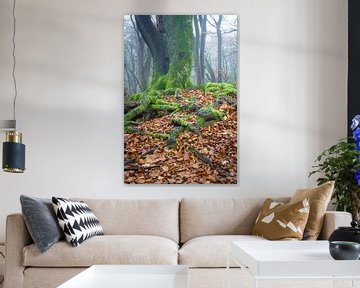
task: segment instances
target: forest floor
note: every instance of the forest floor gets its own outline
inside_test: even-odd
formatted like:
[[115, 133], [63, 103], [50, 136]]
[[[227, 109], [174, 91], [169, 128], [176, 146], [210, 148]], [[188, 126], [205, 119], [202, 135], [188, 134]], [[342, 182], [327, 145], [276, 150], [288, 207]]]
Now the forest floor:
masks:
[[[158, 112], [148, 120], [144, 120], [145, 116], [134, 121], [125, 122], [126, 124], [131, 123], [130, 130], [125, 127], [124, 152], [124, 182], [128, 184], [237, 184], [237, 95], [220, 95], [198, 89], [177, 91], [176, 95], [168, 95], [164, 94], [161, 98], [162, 103], [170, 104], [182, 108], [186, 105], [187, 109], [175, 109], [171, 112], [167, 111]], [[221, 117], [210, 117], [202, 112], [209, 110], [216, 115]]]

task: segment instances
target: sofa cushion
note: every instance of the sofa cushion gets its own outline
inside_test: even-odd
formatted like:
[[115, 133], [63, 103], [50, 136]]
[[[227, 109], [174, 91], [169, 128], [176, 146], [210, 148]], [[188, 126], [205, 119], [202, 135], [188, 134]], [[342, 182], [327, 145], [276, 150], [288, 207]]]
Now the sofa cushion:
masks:
[[328, 205], [331, 199], [334, 188], [335, 181], [331, 181], [323, 184], [314, 188], [308, 189], [298, 189], [290, 200], [290, 203], [294, 203], [302, 200], [306, 198], [309, 199], [310, 207], [310, 211], [308, 221], [305, 228], [305, 234], [307, 234], [304, 240], [315, 240], [319, 237], [323, 224], [324, 216]]
[[63, 230], [65, 235], [65, 239], [74, 246], [78, 246], [88, 239], [95, 236], [103, 235], [103, 230], [98, 219], [96, 217], [90, 208], [84, 202], [72, 201], [64, 198], [56, 197], [52, 197], [53, 206], [60, 226]]
[[98, 218], [102, 226], [105, 235], [150, 235], [166, 237], [177, 242], [179, 241], [179, 199], [141, 199], [137, 200], [125, 199], [96, 199], [76, 198], [72, 200], [80, 200], [84, 201]]
[[[245, 235], [216, 235], [212, 236], [203, 236], [192, 239], [185, 243], [179, 251], [179, 264], [184, 265], [188, 265], [191, 267], [201, 268], [210, 267], [217, 268], [222, 267], [226, 267], [227, 263], [227, 258], [230, 247], [232, 241], [269, 241], [264, 238], [259, 236]], [[240, 267], [235, 262], [231, 260], [229, 265], [232, 267]]]
[[[181, 244], [189, 240], [196, 237], [208, 235], [246, 235], [251, 234], [252, 229], [261, 206], [262, 206], [264, 199], [205, 199], [185, 198], [181, 200], [180, 213]], [[284, 197], [281, 201], [288, 201]]]
[[53, 245], [60, 240], [64, 238], [64, 234], [58, 223], [53, 207], [51, 199], [43, 199], [21, 195], [20, 200], [23, 216], [27, 227], [30, 234], [34, 242], [38, 247], [41, 252], [45, 252]]
[[286, 204], [267, 198], [264, 203], [260, 211], [252, 232], [253, 235], [262, 236], [270, 240], [301, 240], [303, 236], [305, 227], [309, 216], [309, 203], [308, 198], [295, 203], [288, 203]]
[[24, 247], [23, 254], [23, 261], [25, 266], [48, 267], [86, 267], [97, 264], [141, 264], [145, 265], [152, 264], [167, 264], [176, 265], [178, 261], [178, 244], [171, 240], [163, 237], [155, 236], [129, 235], [105, 235], [92, 237], [76, 248], [67, 242], [63, 241], [57, 243], [50, 249], [42, 254], [40, 252], [34, 244]]

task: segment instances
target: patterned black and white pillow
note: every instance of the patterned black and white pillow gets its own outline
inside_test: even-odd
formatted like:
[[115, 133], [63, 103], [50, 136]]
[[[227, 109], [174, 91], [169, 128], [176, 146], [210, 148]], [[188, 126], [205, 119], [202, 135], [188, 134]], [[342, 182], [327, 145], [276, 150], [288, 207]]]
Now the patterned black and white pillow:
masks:
[[56, 197], [52, 197], [52, 201], [55, 213], [58, 220], [60, 226], [63, 230], [67, 241], [75, 246], [78, 246], [87, 239], [99, 235], [104, 235], [103, 230], [101, 226], [99, 221], [91, 210], [86, 203], [82, 202], [78, 202], [72, 201], [68, 199]]

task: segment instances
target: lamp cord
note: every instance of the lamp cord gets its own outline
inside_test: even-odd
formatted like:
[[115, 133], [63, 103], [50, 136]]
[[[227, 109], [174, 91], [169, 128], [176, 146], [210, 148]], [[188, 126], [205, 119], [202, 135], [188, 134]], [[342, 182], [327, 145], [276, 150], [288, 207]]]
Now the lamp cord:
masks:
[[16, 0], [13, 0], [12, 17], [13, 15], [13, 29], [12, 40], [13, 48], [12, 52], [13, 62], [12, 76], [14, 85], [14, 90], [15, 92], [13, 102], [13, 118], [15, 122], [15, 131], [16, 129], [16, 107], [17, 93], [18, 95], [17, 88], [17, 84], [15, 75], [16, 63], [15, 49], [16, 49], [15, 39], [16, 31], [16, 17], [15, 12], [16, 4]]

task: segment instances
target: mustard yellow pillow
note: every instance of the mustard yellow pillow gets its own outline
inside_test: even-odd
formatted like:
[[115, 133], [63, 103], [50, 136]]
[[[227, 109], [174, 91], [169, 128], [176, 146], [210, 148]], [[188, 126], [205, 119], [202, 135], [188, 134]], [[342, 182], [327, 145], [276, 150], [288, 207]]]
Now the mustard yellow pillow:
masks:
[[314, 188], [308, 189], [297, 189], [293, 197], [291, 198], [289, 203], [294, 203], [308, 198], [310, 206], [310, 211], [308, 221], [305, 228], [305, 234], [304, 240], [316, 240], [320, 233], [322, 228], [324, 215], [331, 198], [334, 187], [334, 181], [330, 181]]
[[283, 240], [287, 239], [296, 240], [301, 240], [303, 236], [304, 231], [309, 215], [309, 203], [307, 199], [295, 203], [291, 203], [286, 204], [274, 201], [267, 197], [260, 211], [252, 232], [253, 235], [262, 236], [270, 240]]

